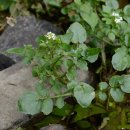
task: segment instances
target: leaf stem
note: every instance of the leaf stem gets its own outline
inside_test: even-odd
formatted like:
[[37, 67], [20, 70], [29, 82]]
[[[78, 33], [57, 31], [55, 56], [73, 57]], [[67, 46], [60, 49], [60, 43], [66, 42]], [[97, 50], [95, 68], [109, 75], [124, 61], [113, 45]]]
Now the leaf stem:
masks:
[[[50, 96], [49, 98], [53, 99], [61, 97], [65, 97], [70, 96], [73, 94], [69, 92], [68, 93], [56, 95], [54, 96]], [[45, 97], [41, 97], [40, 100], [44, 100], [48, 98], [47, 96]]]

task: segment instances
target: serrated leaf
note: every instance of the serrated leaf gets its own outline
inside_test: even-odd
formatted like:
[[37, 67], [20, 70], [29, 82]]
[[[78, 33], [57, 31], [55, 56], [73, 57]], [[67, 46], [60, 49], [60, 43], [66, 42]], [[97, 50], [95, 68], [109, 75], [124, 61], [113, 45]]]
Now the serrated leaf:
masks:
[[60, 110], [64, 105], [64, 99], [61, 97], [57, 99], [56, 101], [56, 105]]
[[130, 75], [123, 75], [122, 78], [123, 79], [118, 82], [121, 84], [121, 90], [126, 93], [130, 93]]
[[99, 89], [101, 90], [105, 90], [108, 86], [109, 85], [105, 82], [100, 82], [99, 85]]
[[105, 101], [107, 98], [107, 94], [105, 92], [99, 91], [98, 95], [100, 100]]
[[115, 102], [122, 102], [124, 98], [124, 93], [119, 89], [121, 88], [111, 88], [110, 91], [110, 93]]
[[52, 99], [48, 98], [48, 99], [43, 100], [41, 110], [45, 115], [48, 115], [52, 112], [53, 108], [53, 103]]
[[87, 38], [87, 34], [85, 29], [84, 28], [80, 23], [76, 22], [72, 24], [71, 24], [67, 31], [67, 33], [73, 33], [73, 35], [71, 41], [73, 43], [81, 43], [85, 42]]
[[80, 85], [76, 86], [74, 89], [74, 96], [79, 104], [83, 107], [84, 107], [84, 108], [89, 106], [94, 98], [95, 98], [95, 94], [93, 86], [92, 88], [89, 84], [84, 83], [80, 83]]
[[19, 99], [18, 104], [19, 109], [21, 112], [25, 112], [24, 113], [33, 115], [40, 112], [41, 105], [41, 101], [39, 99], [37, 94], [33, 92], [29, 92], [27, 93], [26, 93]]

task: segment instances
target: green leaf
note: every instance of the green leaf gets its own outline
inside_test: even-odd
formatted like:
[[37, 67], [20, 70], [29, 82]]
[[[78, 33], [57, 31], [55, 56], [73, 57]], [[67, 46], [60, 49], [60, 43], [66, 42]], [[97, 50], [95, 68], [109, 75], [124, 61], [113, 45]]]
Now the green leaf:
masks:
[[38, 95], [42, 97], [46, 97], [48, 94], [48, 90], [45, 88], [44, 88], [42, 84], [38, 83], [37, 82], [35, 89]]
[[63, 35], [61, 35], [59, 36], [62, 42], [68, 44], [70, 44], [73, 34], [74, 33], [67, 33]]
[[64, 105], [64, 99], [61, 97], [57, 99], [56, 101], [56, 105], [60, 110]]
[[8, 9], [11, 5], [12, 4], [16, 2], [16, 0], [0, 0], [0, 11], [3, 11]]
[[90, 25], [93, 30], [94, 30], [96, 26], [98, 23], [98, 17], [96, 13], [94, 12], [93, 11], [91, 4], [88, 2], [84, 3], [86, 4], [81, 4], [83, 5], [79, 7], [81, 7], [80, 10], [80, 14], [84, 21], [85, 21]]
[[123, 75], [122, 78], [123, 79], [118, 82], [121, 84], [121, 90], [126, 93], [130, 93], [130, 75]]
[[103, 12], [110, 14], [111, 12], [111, 7], [103, 5], [102, 8], [103, 6]]
[[56, 94], [59, 94], [61, 91], [62, 84], [56, 80], [50, 80], [50, 84], [52, 85], [51, 91]]
[[124, 10], [124, 14], [130, 16], [130, 5], [129, 4], [125, 6], [123, 12]]
[[77, 5], [81, 5], [82, 4], [81, 0], [74, 0], [74, 1]]
[[122, 102], [124, 98], [124, 93], [119, 89], [121, 88], [111, 88], [110, 91], [110, 93], [115, 102]]
[[21, 112], [25, 112], [24, 113], [33, 115], [40, 112], [41, 105], [41, 101], [39, 99], [37, 94], [33, 92], [29, 92], [25, 94], [19, 99], [18, 104], [19, 109]]
[[61, 5], [62, 0], [45, 0], [43, 1], [47, 4], [50, 4], [52, 6], [60, 7]]
[[99, 91], [98, 95], [100, 100], [105, 101], [107, 98], [107, 94], [105, 92]]
[[100, 82], [99, 84], [99, 88], [101, 91], [106, 89], [108, 86], [109, 85], [105, 82]]
[[23, 56], [24, 52], [24, 48], [10, 48], [12, 49], [8, 49], [6, 52], [8, 53], [15, 54]]
[[86, 31], [82, 25], [80, 23], [76, 22], [72, 24], [71, 24], [67, 31], [67, 33], [73, 33], [73, 35], [71, 41], [73, 43], [82, 43], [86, 41], [87, 37]]
[[117, 49], [117, 51], [112, 57], [112, 64], [115, 70], [122, 71], [126, 69], [128, 65], [127, 54], [127, 49], [124, 47]]
[[125, 35], [125, 45], [128, 47], [130, 47], [130, 35], [126, 34], [128, 35]]
[[[40, 122], [38, 121], [39, 122], [35, 124], [35, 125], [38, 130], [44, 126], [48, 126], [48, 125], [53, 124], [57, 124], [61, 121], [61, 117], [54, 116], [50, 115], [46, 116], [45, 115], [44, 119], [40, 120]], [[49, 129], [54, 129], [52, 127], [50, 128]], [[44, 129], [43, 127], [44, 130], [46, 129], [46, 128]], [[47, 127], [47, 128], [47, 129], [49, 128]], [[27, 130], [27, 129], [26, 128], [26, 130]], [[36, 130], [36, 129], [35, 128], [35, 130]]]
[[77, 64], [77, 68], [78, 67], [82, 70], [88, 70], [87, 62], [84, 60], [80, 59], [79, 61], [78, 59], [76, 66]]
[[90, 106], [86, 108], [82, 108], [80, 105], [76, 105], [75, 109], [73, 110], [76, 111], [77, 114], [74, 119], [74, 122], [78, 122], [76, 121], [84, 119], [93, 115], [104, 113], [106, 113], [105, 109], [102, 107], [95, 105], [90, 105]]
[[108, 34], [108, 38], [113, 41], [115, 40], [115, 34], [111, 32], [109, 33]]
[[91, 63], [95, 62], [98, 58], [98, 54], [100, 53], [100, 48], [88, 48], [87, 51], [87, 55], [86, 53], [87, 57], [87, 60]]
[[66, 75], [69, 80], [72, 81], [70, 80], [75, 80], [76, 76], [77, 76], [77, 72], [75, 67], [72, 68], [72, 69], [68, 71]]
[[120, 83], [119, 85], [119, 81], [123, 78], [122, 77], [118, 75], [116, 75], [112, 76], [109, 80], [109, 84], [110, 86], [115, 88], [118, 87], [119, 87]]
[[86, 130], [91, 128], [92, 127], [90, 122], [85, 120], [81, 120], [76, 122], [76, 127], [77, 125], [79, 129], [80, 127], [80, 130], [85, 130], [86, 128]]
[[49, 98], [44, 100], [43, 99], [41, 111], [46, 115], [48, 115], [52, 112], [53, 108], [53, 103], [52, 99]]
[[76, 86], [74, 89], [74, 96], [79, 104], [83, 107], [84, 107], [84, 108], [89, 106], [94, 98], [95, 98], [95, 94], [93, 86], [92, 88], [89, 84], [84, 83], [80, 83], [80, 85]]
[[66, 104], [60, 109], [56, 107], [54, 107], [52, 114], [54, 115], [61, 116], [61, 117], [70, 115], [71, 111], [72, 113], [73, 106], [68, 104]]
[[116, 0], [106, 0], [106, 5], [112, 8], [113, 9], [118, 9], [119, 7], [118, 1]]
[[77, 81], [73, 80], [67, 84], [67, 88], [70, 90], [74, 89], [76, 85], [77, 86], [79, 83]]

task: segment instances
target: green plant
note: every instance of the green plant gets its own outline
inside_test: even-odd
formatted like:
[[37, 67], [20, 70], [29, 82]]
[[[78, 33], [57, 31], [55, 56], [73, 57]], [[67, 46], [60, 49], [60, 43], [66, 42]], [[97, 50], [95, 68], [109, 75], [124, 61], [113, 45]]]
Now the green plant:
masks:
[[[107, 114], [110, 118], [117, 118], [119, 113], [121, 113], [121, 117], [120, 122], [114, 129], [118, 127], [123, 128], [130, 128], [130, 127], [127, 123], [127, 116], [123, 113], [127, 111], [128, 112], [127, 108], [121, 106], [123, 103], [127, 103], [130, 90], [130, 73], [129, 75], [130, 60], [130, 5], [125, 6], [124, 9], [119, 9], [118, 1], [114, 0], [93, 0], [95, 1], [87, 0], [75, 0], [61, 9], [62, 13], [69, 16], [72, 23], [64, 35], [54, 36], [56, 35], [51, 32], [44, 36], [39, 37], [37, 40], [37, 48], [35, 48], [30, 45], [17, 49], [11, 49], [7, 51], [11, 53], [16, 53], [24, 57], [24, 61], [27, 63], [35, 62], [32, 72], [34, 76], [39, 78], [39, 82], [36, 86], [36, 92], [31, 92], [27, 93], [19, 100], [18, 105], [20, 110], [26, 113], [33, 114], [37, 113], [41, 111], [47, 115], [53, 111], [53, 105], [58, 106], [56, 107], [61, 108], [65, 105], [64, 98], [70, 96], [75, 97], [77, 103], [81, 105], [86, 110], [92, 104], [100, 104], [104, 105], [104, 110], [111, 110], [111, 112]], [[90, 86], [89, 84], [78, 81], [76, 77], [77, 73], [77, 69], [85, 70], [89, 69], [87, 65], [88, 64], [94, 63], [97, 59], [101, 62], [98, 67], [96, 73], [98, 73], [100, 80], [97, 86]], [[110, 114], [117, 110], [114, 117]], [[93, 99], [96, 102], [92, 102]], [[83, 120], [83, 117], [79, 118]]]

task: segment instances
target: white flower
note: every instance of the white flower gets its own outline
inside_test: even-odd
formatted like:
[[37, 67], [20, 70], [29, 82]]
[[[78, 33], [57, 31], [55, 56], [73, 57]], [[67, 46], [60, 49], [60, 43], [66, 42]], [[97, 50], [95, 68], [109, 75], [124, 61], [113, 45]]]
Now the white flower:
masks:
[[45, 36], [49, 39], [55, 40], [56, 39], [56, 35], [54, 33], [50, 32], [48, 32]]
[[119, 23], [123, 20], [122, 17], [118, 17], [117, 19], [116, 17], [114, 21], [117, 23]]
[[123, 19], [124, 18], [120, 17], [119, 13], [117, 13], [113, 12], [112, 15], [113, 17], [114, 15], [115, 19], [114, 21], [117, 23], [120, 23]]

